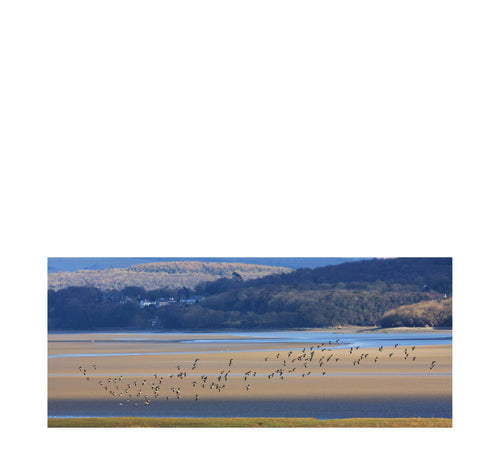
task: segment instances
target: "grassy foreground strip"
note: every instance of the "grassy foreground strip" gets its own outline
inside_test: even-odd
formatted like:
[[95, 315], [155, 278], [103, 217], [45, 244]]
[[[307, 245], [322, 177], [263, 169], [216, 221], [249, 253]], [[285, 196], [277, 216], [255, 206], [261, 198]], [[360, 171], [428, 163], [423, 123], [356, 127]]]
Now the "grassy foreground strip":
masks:
[[114, 427], [118, 428], [133, 427], [162, 427], [166, 428], [175, 427], [208, 427], [227, 428], [236, 427], [319, 427], [452, 427], [452, 419], [446, 418], [360, 418], [321, 420], [311, 418], [160, 418], [138, 417], [116, 417], [114, 418], [48, 418], [48, 427]]

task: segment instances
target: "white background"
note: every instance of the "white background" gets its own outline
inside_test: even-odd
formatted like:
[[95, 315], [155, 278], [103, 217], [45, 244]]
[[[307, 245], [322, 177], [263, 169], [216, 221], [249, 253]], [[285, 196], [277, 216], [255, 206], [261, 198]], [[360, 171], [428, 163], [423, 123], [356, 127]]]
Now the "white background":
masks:
[[[362, 472], [448, 472], [457, 468], [490, 471], [496, 446], [487, 429], [499, 425], [491, 354], [498, 325], [498, 176], [493, 163], [499, 155], [499, 7], [494, 1], [176, 1], [3, 1], [0, 7], [0, 69], [2, 271], [2, 389], [4, 462], [54, 472], [137, 472], [153, 469], [182, 472], [304, 472], [315, 470]], [[452, 429], [302, 429], [262, 430], [46, 429], [46, 257], [163, 256], [330, 257], [450, 256], [454, 258], [454, 408]]]

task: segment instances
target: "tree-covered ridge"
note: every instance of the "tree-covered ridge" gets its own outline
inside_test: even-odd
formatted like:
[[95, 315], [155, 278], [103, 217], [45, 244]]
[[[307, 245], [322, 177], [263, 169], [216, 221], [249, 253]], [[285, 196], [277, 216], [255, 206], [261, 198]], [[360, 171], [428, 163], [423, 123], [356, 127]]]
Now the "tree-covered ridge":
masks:
[[[245, 280], [237, 271], [211, 282], [204, 281], [195, 288], [167, 288], [148, 290], [141, 284], [116, 291], [104, 290], [94, 287], [72, 287], [49, 292], [49, 327], [54, 329], [123, 328], [192, 329], [232, 328], [237, 329], [323, 327], [339, 325], [430, 326], [451, 326], [452, 259], [411, 259], [370, 260], [308, 270], [298, 270], [290, 273]], [[164, 275], [162, 272], [132, 272], [142, 277]]]
[[203, 307], [215, 311], [235, 312], [246, 315], [242, 318], [252, 325], [258, 325], [264, 320], [273, 321], [279, 321], [283, 327], [317, 327], [339, 325], [377, 325], [380, 319], [388, 309], [395, 308], [429, 299], [436, 295], [423, 292], [409, 291], [379, 291], [371, 289], [348, 289], [326, 288], [304, 289], [283, 286], [270, 288], [253, 288], [237, 291], [231, 291], [207, 297], [203, 302]]
[[201, 273], [221, 277], [230, 275], [234, 272], [242, 274], [265, 276], [274, 273], [290, 272], [292, 270], [288, 268], [241, 263], [223, 262], [219, 262], [180, 261], [178, 262], [165, 262], [138, 264], [123, 269], [130, 272], [158, 272], [171, 274], [184, 273]]
[[272, 275], [257, 281], [248, 282], [245, 286], [265, 286], [269, 284], [282, 285], [339, 285], [344, 288], [366, 288], [371, 287], [375, 284], [379, 285], [382, 292], [388, 289], [412, 289], [416, 291], [433, 291], [451, 294], [452, 288], [452, 258], [395, 258], [393, 259], [373, 259], [347, 263], [331, 266], [320, 267], [313, 269], [300, 269], [288, 274]]
[[240, 275], [242, 280], [254, 279], [276, 273], [285, 273], [293, 270], [287, 268], [239, 263], [185, 262], [164, 262], [132, 265], [131, 267], [101, 270], [82, 270], [74, 272], [64, 272], [52, 273], [48, 275], [48, 289], [57, 290], [69, 287], [89, 286], [104, 290], [121, 290], [127, 287], [133, 286], [144, 287], [147, 291], [165, 287], [176, 288], [195, 288], [200, 282], [216, 280], [223, 277], [234, 278], [233, 274]]

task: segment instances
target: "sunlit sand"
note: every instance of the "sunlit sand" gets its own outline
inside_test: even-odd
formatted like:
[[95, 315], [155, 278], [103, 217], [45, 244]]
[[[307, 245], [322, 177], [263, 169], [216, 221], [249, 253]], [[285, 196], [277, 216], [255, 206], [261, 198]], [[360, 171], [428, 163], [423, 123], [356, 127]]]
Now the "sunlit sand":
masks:
[[[48, 358], [48, 400], [90, 399], [95, 400], [115, 400], [117, 405], [151, 404], [161, 401], [193, 400], [197, 401], [223, 399], [247, 400], [271, 398], [292, 399], [317, 399], [391, 397], [452, 397], [452, 345], [390, 347], [363, 349], [340, 349], [332, 344], [310, 344], [297, 350], [297, 343], [227, 343], [222, 346], [212, 343], [178, 343], [179, 335], [158, 335], [140, 336], [158, 342], [103, 342], [110, 338], [105, 334], [60, 334], [49, 336], [49, 357], [64, 354], [82, 354], [76, 357]], [[132, 353], [148, 353], [143, 355], [97, 356], [103, 353], [127, 354]], [[183, 341], [200, 337], [196, 335], [182, 336]], [[179, 352], [175, 354], [154, 354], [159, 352]]]

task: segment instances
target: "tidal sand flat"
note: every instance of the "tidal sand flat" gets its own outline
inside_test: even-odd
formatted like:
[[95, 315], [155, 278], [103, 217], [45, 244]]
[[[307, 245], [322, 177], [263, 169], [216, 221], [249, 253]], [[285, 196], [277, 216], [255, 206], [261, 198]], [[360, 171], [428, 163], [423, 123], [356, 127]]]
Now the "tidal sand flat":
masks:
[[452, 344], [402, 346], [397, 343], [367, 348], [357, 346], [345, 347], [336, 338], [305, 341], [279, 342], [252, 341], [238, 336], [225, 335], [221, 343], [221, 335], [173, 334], [59, 334], [49, 335], [48, 384], [49, 416], [156, 416], [165, 417], [264, 416], [334, 418], [345, 418], [351, 416], [372, 416], [397, 417], [426, 416], [451, 418], [452, 372]]

